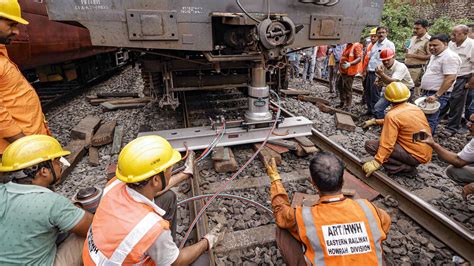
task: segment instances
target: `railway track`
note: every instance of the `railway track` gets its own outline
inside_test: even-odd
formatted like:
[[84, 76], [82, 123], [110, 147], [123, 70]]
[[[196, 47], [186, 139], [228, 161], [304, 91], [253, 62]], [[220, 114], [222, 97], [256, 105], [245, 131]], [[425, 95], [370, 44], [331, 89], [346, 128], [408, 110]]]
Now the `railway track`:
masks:
[[70, 81], [66, 82], [52, 82], [41, 84], [43, 83], [32, 83], [32, 85], [35, 89], [40, 99], [43, 110], [45, 112], [60, 104], [68, 101], [81, 94], [93, 86], [98, 84], [108, 79], [112, 76], [118, 73], [124, 69], [128, 64], [123, 64], [107, 71], [101, 74], [86, 81], [81, 82], [77, 80]]
[[[261, 201], [262, 197], [267, 199], [263, 206], [256, 208], [252, 205], [244, 204], [234, 199], [222, 198], [217, 198], [215, 203], [210, 207], [197, 224], [193, 239], [199, 239], [207, 233], [210, 227], [222, 221], [231, 221], [230, 230], [226, 234], [222, 243], [211, 254], [212, 265], [220, 265], [223, 258], [228, 258], [230, 254], [234, 254], [233, 259], [239, 256], [244, 257], [240, 263], [245, 262], [245, 254], [250, 254], [255, 246], [268, 251], [275, 246], [275, 229], [271, 214], [263, 208], [270, 208], [269, 199], [269, 185], [263, 165], [258, 160], [250, 165], [251, 170], [244, 173], [228, 186], [224, 193], [244, 197], [250, 200]], [[471, 251], [474, 243], [473, 233], [462, 225], [453, 220], [433, 206], [427, 203], [404, 188], [386, 175], [379, 171], [367, 179], [361, 167], [363, 162], [357, 157], [313, 128], [310, 139], [319, 149], [331, 152], [342, 158], [348, 171], [384, 196], [390, 195], [399, 202], [398, 208], [446, 245], [469, 261], [474, 261], [474, 255]], [[204, 194], [211, 195], [217, 192], [219, 188], [226, 179], [226, 175], [213, 173], [212, 165], [207, 161], [196, 166], [194, 178], [190, 181], [190, 197], [196, 197]], [[316, 193], [309, 183], [304, 184], [309, 173], [293, 170], [281, 173], [289, 189], [290, 199], [294, 192], [302, 191]], [[235, 148], [236, 158], [240, 166], [254, 151], [247, 146]], [[205, 203], [207, 198], [193, 202], [189, 209], [192, 221]], [[292, 164], [296, 160], [302, 162], [306, 159], [299, 159], [292, 155], [282, 156], [287, 164]], [[264, 221], [257, 224], [248, 221], [256, 216]], [[286, 117], [295, 116], [288, 111], [282, 108], [282, 115]], [[209, 176], [217, 176], [219, 180], [209, 180]], [[192, 122], [187, 116], [187, 124], [192, 126]], [[214, 108], [207, 106], [206, 110], [216, 110]], [[222, 210], [225, 215], [218, 215]], [[233, 204], [241, 207], [233, 208]], [[274, 250], [277, 257], [278, 251]], [[184, 112], [185, 118], [188, 113]], [[214, 206], [225, 206], [220, 208]]]

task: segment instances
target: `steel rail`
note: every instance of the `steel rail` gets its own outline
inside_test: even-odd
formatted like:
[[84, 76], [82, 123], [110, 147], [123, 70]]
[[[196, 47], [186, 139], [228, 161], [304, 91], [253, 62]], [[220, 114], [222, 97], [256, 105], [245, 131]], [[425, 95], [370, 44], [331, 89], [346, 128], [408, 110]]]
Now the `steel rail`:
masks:
[[[398, 202], [398, 208], [437, 238], [460, 255], [470, 262], [474, 262], [474, 233], [462, 225], [456, 222], [436, 208], [404, 188], [399, 184], [381, 171], [377, 171], [369, 177], [365, 177], [362, 167], [363, 162], [356, 156], [338, 144], [334, 142], [313, 127], [311, 139], [320, 149], [331, 152], [340, 157], [346, 165], [346, 169], [373, 188], [385, 196], [390, 195]], [[284, 108], [281, 108], [283, 114], [287, 116], [296, 116]], [[272, 102], [273, 106], [276, 103]]]

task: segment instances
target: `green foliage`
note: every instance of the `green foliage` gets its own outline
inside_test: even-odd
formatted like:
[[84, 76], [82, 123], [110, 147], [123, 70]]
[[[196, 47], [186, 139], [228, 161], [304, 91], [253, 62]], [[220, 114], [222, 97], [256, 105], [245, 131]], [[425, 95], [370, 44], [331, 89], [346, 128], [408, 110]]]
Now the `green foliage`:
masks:
[[398, 56], [402, 56], [404, 54], [405, 50], [404, 51], [406, 41], [412, 36], [412, 32], [413, 24], [415, 20], [414, 10], [411, 5], [404, 3], [401, 1], [391, 1], [385, 3], [382, 15], [382, 22], [381, 24], [388, 27], [390, 31], [389, 32], [388, 39], [395, 43], [396, 50]]
[[437, 18], [432, 24], [429, 30], [430, 35], [442, 34], [446, 34], [449, 36], [451, 32], [451, 30], [455, 25], [464, 24], [468, 25], [469, 24], [473, 24], [474, 22], [467, 19], [461, 19], [455, 20], [451, 18], [444, 16]]

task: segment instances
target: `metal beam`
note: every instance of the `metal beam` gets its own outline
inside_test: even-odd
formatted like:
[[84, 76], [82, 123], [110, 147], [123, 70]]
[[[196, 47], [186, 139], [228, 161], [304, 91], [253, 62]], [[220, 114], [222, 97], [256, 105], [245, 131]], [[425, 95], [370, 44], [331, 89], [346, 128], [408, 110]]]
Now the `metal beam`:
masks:
[[[187, 146], [189, 150], [206, 149], [216, 136], [217, 132], [210, 127], [194, 127], [192, 128], [187, 128], [139, 133], [138, 136], [153, 135], [159, 135], [168, 140], [173, 147], [179, 151], [185, 151]], [[238, 127], [227, 129], [222, 139], [217, 145], [217, 147], [238, 145], [263, 142], [269, 133], [271, 128], [267, 127], [263, 128], [256, 128], [247, 130], [243, 128]], [[270, 136], [269, 140], [284, 139], [311, 135], [312, 123], [311, 121], [304, 117], [290, 117], [283, 120], [275, 130], [273, 134]]]

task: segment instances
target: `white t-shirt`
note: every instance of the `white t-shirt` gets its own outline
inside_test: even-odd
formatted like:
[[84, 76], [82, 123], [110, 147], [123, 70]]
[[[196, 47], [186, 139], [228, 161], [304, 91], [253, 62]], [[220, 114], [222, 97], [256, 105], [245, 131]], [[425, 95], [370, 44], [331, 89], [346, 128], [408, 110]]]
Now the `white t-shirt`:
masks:
[[394, 64], [388, 69], [384, 66], [382, 65], [385, 74], [393, 79], [395, 79], [400, 82], [404, 83], [408, 88], [412, 88], [414, 87], [414, 83], [412, 79], [409, 71], [406, 65], [402, 63], [395, 60]]
[[456, 53], [460, 57], [462, 61], [458, 75], [458, 76], [462, 76], [472, 74], [470, 73], [474, 74], [474, 40], [468, 37], [459, 47], [453, 42], [451, 41], [449, 44], [449, 48]]
[[[420, 88], [425, 90], [432, 91], [438, 91], [442, 84], [444, 80], [444, 75], [458, 74], [461, 63], [460, 57], [454, 52], [448, 48], [438, 55], [432, 55], [431, 57], [425, 73], [422, 78]], [[449, 93], [453, 90], [454, 82], [448, 90]]]
[[470, 139], [472, 140], [464, 147], [462, 151], [458, 153], [458, 157], [463, 160], [469, 163], [473, 163], [474, 161], [474, 139]]
[[[179, 255], [179, 249], [173, 240], [170, 230], [164, 230], [161, 234], [149, 248], [145, 253], [154, 261], [156, 265], [170, 265], [175, 262]], [[165, 211], [159, 207], [153, 202], [141, 194], [130, 188], [126, 187], [127, 192], [133, 199], [137, 201], [145, 204], [151, 207], [161, 216], [165, 215]]]

